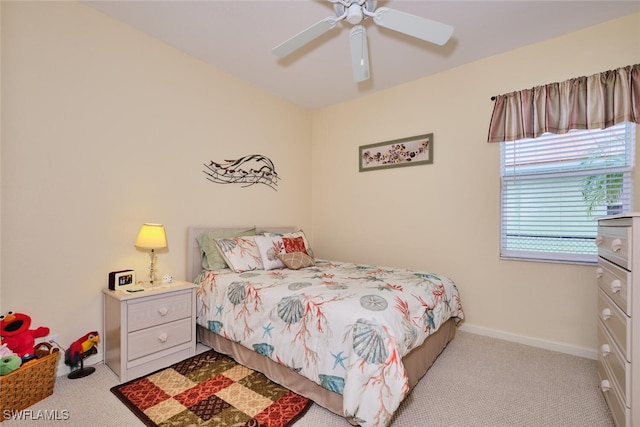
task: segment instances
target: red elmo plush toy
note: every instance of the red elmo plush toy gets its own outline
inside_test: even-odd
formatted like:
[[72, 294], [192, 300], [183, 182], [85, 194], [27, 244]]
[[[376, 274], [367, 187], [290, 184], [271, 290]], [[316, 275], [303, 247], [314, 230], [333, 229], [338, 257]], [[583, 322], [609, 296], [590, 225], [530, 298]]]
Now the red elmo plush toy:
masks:
[[7, 344], [8, 348], [12, 351], [24, 361], [34, 358], [35, 348], [35, 338], [44, 337], [48, 335], [50, 331], [49, 328], [41, 326], [34, 330], [30, 330], [31, 322], [31, 317], [23, 313], [17, 313], [10, 311], [7, 314], [0, 316], [0, 333], [3, 343]]

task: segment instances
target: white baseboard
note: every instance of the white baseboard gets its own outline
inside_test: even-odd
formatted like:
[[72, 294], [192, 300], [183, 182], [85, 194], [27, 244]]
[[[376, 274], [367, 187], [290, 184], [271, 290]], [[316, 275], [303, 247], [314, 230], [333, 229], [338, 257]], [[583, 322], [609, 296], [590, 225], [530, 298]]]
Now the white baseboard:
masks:
[[531, 346], [573, 355], [590, 359], [596, 360], [598, 354], [596, 349], [585, 348], [563, 343], [514, 334], [506, 332], [463, 323], [458, 329], [462, 331], [490, 337], [518, 343]]

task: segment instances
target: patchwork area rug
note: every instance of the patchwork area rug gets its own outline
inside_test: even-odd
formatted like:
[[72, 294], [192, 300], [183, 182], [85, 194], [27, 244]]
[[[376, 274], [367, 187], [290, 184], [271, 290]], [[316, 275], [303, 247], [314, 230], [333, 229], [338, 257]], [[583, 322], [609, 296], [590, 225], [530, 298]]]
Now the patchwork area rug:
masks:
[[290, 425], [303, 415], [312, 402], [269, 380], [262, 374], [242, 366], [229, 357], [210, 350], [173, 365], [165, 369], [111, 388], [114, 394], [148, 426], [173, 427], [190, 426], [243, 427], [284, 427]]

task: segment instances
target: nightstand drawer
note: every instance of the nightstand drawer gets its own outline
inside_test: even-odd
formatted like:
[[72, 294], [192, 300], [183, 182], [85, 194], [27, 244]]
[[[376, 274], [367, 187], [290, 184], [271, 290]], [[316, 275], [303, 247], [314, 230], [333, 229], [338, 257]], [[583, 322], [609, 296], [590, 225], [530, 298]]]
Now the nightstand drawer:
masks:
[[[598, 248], [598, 255], [629, 270], [631, 269], [631, 263], [628, 261], [632, 258], [631, 235], [631, 227], [625, 226], [627, 222], [618, 222], [618, 226], [599, 226], [598, 230], [598, 234], [596, 238], [596, 244]], [[614, 220], [609, 223], [613, 224]]]
[[128, 346], [128, 352], [127, 359], [130, 361], [148, 355], [153, 354], [165, 349], [184, 343], [189, 342], [192, 338], [192, 329], [194, 326], [191, 317], [131, 333], [127, 336]]
[[631, 309], [631, 273], [624, 269], [602, 258], [599, 258], [596, 274], [598, 285], [628, 316], [632, 316]]
[[191, 316], [192, 308], [192, 294], [189, 290], [164, 296], [150, 297], [135, 302], [131, 302], [128, 306], [128, 331], [131, 332], [180, 319], [183, 319]]
[[629, 323], [629, 319], [607, 295], [602, 290], [598, 290], [598, 316], [600, 320], [622, 352], [626, 361], [630, 360], [631, 353], [630, 348], [631, 341], [629, 335], [630, 330]]

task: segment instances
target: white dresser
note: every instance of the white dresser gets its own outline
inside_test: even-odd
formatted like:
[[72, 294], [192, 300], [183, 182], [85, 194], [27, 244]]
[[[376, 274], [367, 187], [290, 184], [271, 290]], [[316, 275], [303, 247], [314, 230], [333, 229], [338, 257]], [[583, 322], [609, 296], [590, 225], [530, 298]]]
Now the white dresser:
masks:
[[186, 282], [175, 282], [170, 285], [160, 285], [156, 288], [134, 293], [118, 290], [103, 289], [104, 299], [104, 336], [105, 362], [118, 376], [122, 383], [160, 369], [195, 355], [196, 347], [196, 336], [195, 313], [196, 308], [195, 295], [196, 284]]
[[599, 219], [598, 234], [596, 241], [599, 258], [596, 273], [598, 285], [598, 344], [599, 348], [598, 367], [600, 386], [618, 427], [640, 427], [640, 212]]

